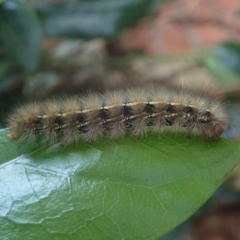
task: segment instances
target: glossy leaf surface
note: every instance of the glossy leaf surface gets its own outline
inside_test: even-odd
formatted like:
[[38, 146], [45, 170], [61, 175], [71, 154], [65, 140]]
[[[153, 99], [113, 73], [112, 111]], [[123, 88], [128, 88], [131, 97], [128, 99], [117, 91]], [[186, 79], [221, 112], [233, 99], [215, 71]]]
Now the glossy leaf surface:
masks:
[[95, 143], [88, 144], [82, 143], [64, 148], [57, 144], [49, 146], [31, 146], [20, 146], [6, 138], [7, 131], [3, 130], [0, 134], [0, 153], [1, 157], [0, 176], [0, 228], [1, 236], [5, 239], [31, 239], [36, 238], [47, 239], [155, 239], [165, 234], [193, 214], [212, 194], [238, 162], [240, 154], [240, 143], [221, 139], [214, 142], [206, 142], [198, 137], [187, 138], [183, 135], [168, 133], [159, 136], [151, 134], [145, 137], [137, 139], [127, 136], [121, 139], [114, 141], [103, 139]]

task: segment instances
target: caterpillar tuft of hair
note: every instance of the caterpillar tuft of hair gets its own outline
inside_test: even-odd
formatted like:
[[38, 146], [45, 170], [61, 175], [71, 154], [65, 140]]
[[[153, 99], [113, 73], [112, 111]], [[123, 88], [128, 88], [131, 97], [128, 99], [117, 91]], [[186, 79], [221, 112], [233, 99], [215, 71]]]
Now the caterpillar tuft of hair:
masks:
[[134, 137], [144, 135], [150, 128], [153, 132], [160, 133], [167, 129], [171, 129], [174, 131], [185, 131], [187, 136], [194, 134], [200, 134], [206, 140], [213, 140], [219, 138], [224, 131], [229, 127], [229, 117], [225, 110], [224, 105], [205, 96], [207, 94], [193, 95], [181, 89], [177, 91], [159, 87], [141, 88], [137, 88], [124, 91], [115, 91], [109, 92], [104, 95], [98, 94], [89, 94], [83, 97], [69, 97], [62, 100], [50, 100], [39, 103], [35, 102], [24, 105], [17, 108], [13, 111], [8, 120], [8, 124], [10, 131], [9, 138], [13, 139], [17, 138], [21, 141], [27, 140], [32, 141], [35, 137], [39, 135], [48, 141], [55, 141], [61, 138], [61, 143], [65, 145], [76, 142], [80, 139], [89, 142], [94, 141], [104, 135], [111, 139], [121, 137], [128, 129]]

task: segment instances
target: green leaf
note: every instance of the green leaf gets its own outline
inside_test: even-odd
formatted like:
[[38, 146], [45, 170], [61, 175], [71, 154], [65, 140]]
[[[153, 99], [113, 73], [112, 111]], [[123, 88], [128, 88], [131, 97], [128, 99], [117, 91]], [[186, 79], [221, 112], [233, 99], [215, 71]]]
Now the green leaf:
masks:
[[226, 43], [225, 43], [216, 47], [215, 48], [215, 54], [221, 63], [226, 67], [239, 74], [240, 74], [240, 44], [232, 42], [228, 42]]
[[38, 147], [18, 145], [6, 138], [7, 131], [3, 129], [0, 133], [0, 154], [1, 158], [0, 175], [0, 232], [3, 239], [117, 239], [155, 239], [165, 234], [193, 214], [212, 194], [238, 162], [240, 154], [240, 143], [222, 139], [215, 141], [204, 142], [200, 137], [187, 138], [183, 135], [167, 133], [160, 135], [149, 134], [145, 137], [138, 139], [127, 136], [121, 139], [114, 141], [103, 139], [95, 143], [88, 144], [84, 143], [63, 148], [57, 144], [49, 146]]
[[224, 86], [225, 85], [227, 85], [235, 83], [239, 81], [239, 75], [235, 72], [229, 69], [221, 62], [216, 57], [212, 55], [213, 56], [209, 56], [203, 60], [206, 67], [209, 71], [218, 81], [220, 83]]
[[134, 26], [140, 18], [147, 14], [149, 8], [153, 0], [145, 1], [147, 0], [106, 0], [104, 1], [83, 1], [75, 3], [64, 2], [57, 4], [47, 5], [39, 9], [39, 13], [42, 19], [44, 31], [46, 35], [54, 37], [58, 36], [79, 37], [87, 39], [97, 37], [104, 37], [108, 38], [113, 37], [119, 33], [123, 28]]
[[36, 68], [38, 64], [40, 56], [42, 39], [42, 30], [38, 19], [35, 13], [31, 7], [26, 3], [14, 0], [8, 0], [0, 4], [0, 40], [3, 46], [14, 59], [23, 67], [25, 71], [29, 72], [33, 72]]
[[158, 11], [160, 6], [168, 2], [166, 1], [168, 0], [153, 0], [151, 4], [150, 3], [149, 8], [148, 10], [150, 14], [154, 14], [157, 10]]

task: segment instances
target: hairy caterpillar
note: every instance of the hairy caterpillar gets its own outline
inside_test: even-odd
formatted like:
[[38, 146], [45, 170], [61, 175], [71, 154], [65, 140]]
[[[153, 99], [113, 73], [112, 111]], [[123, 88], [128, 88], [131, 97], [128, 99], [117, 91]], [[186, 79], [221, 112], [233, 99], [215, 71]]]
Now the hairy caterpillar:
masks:
[[206, 94], [193, 95], [181, 89], [177, 91], [156, 86], [147, 88], [137, 88], [124, 91], [115, 91], [109, 92], [104, 95], [96, 94], [89, 94], [83, 97], [69, 97], [62, 100], [49, 100], [42, 103], [30, 103], [15, 109], [9, 118], [8, 123], [10, 131], [9, 139], [19, 138], [21, 140], [32, 140], [35, 136], [40, 135], [45, 139], [49, 141], [53, 141], [57, 138], [61, 139], [62, 144], [66, 145], [72, 142], [76, 142], [80, 138], [85, 141], [94, 141], [103, 135], [111, 139], [117, 138], [124, 134], [128, 128], [134, 136], [140, 136], [145, 134], [149, 128], [156, 133], [160, 133], [166, 129], [172, 129], [175, 131], [185, 131], [188, 136], [194, 133], [201, 134], [205, 140], [217, 139], [228, 128], [229, 122], [229, 118], [222, 104], [204, 96]]

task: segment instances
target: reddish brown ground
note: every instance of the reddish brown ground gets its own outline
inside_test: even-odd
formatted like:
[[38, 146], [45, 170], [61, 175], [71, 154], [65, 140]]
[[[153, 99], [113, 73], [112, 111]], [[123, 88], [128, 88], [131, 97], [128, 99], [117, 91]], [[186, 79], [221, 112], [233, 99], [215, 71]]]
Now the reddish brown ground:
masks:
[[138, 24], [138, 26], [133, 29], [125, 31], [120, 38], [120, 42], [121, 48], [125, 51], [141, 51], [152, 54], [175, 53], [186, 51], [186, 50], [197, 49], [213, 45], [228, 40], [240, 40], [240, 0], [176, 0], [174, 1], [169, 1], [161, 6], [154, 17], [145, 19]]

